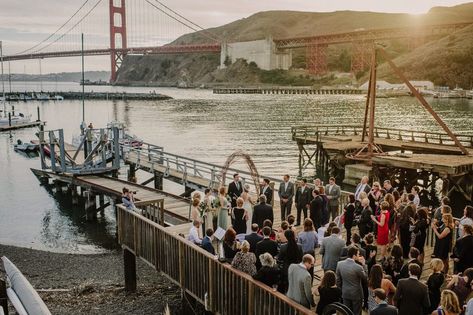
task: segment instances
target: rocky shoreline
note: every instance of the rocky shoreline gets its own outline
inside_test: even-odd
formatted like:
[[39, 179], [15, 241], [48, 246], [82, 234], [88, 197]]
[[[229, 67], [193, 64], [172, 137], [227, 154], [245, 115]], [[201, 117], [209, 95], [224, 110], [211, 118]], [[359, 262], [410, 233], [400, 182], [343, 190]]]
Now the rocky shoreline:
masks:
[[[181, 294], [179, 288], [142, 261], [137, 260], [137, 273], [138, 285], [136, 293], [126, 294], [124, 290], [123, 259], [120, 251], [115, 251], [103, 254], [84, 255], [80, 254], [63, 254], [4, 245], [0, 245], [0, 256], [6, 256], [18, 267], [42, 297], [52, 314], [162, 314], [168, 304], [172, 314], [181, 314]], [[0, 264], [0, 276], [3, 277], [3, 266]]]

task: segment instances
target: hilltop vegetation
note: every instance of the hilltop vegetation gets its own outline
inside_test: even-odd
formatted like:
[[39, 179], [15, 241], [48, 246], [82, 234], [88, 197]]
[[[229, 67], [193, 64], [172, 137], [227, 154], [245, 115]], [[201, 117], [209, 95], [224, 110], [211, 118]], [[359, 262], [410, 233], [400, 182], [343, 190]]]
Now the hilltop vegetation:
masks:
[[[332, 84], [339, 82], [337, 73], [350, 71], [351, 57], [351, 46], [346, 44], [329, 46], [328, 53], [328, 64], [330, 73], [324, 79], [309, 75], [306, 69], [305, 49], [295, 49], [293, 53], [293, 63], [292, 70], [286, 71], [275, 70], [271, 71], [263, 71], [246, 62], [238, 61], [225, 70], [216, 70], [219, 64], [219, 55], [214, 54], [150, 56], [130, 56], [126, 58], [118, 77], [120, 83], [138, 83], [171, 85], [230, 84], [250, 84], [309, 85]], [[414, 27], [419, 25], [442, 24], [473, 21], [473, 2], [451, 7], [434, 7], [427, 14], [419, 15], [388, 13], [341, 11], [325, 13], [286, 11], [273, 11], [261, 12], [225, 25], [207, 30], [228, 42], [255, 40], [269, 37], [278, 38], [296, 37], [370, 29], [397, 27]], [[387, 41], [383, 43], [395, 60], [408, 75], [409, 79], [430, 80], [439, 85], [459, 86], [470, 88], [473, 78], [470, 71], [473, 61], [473, 27], [469, 27], [446, 37], [433, 38], [428, 42], [414, 50], [410, 50], [406, 41], [400, 40]], [[173, 44], [186, 44], [209, 43], [209, 39], [201, 31], [179, 37]], [[380, 77], [394, 82], [398, 81], [385, 66], [380, 65]], [[360, 83], [366, 79], [365, 73], [359, 73], [356, 77]], [[345, 83], [351, 83], [351, 80], [341, 80]]]

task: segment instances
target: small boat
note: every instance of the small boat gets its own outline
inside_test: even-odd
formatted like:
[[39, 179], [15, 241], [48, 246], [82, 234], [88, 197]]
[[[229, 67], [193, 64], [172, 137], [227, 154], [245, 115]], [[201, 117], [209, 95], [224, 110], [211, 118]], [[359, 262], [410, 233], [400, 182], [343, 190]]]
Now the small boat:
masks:
[[50, 99], [50, 96], [48, 94], [44, 93], [37, 93], [36, 96], [36, 100], [41, 100], [39, 101], [48, 100]]
[[14, 149], [17, 150], [25, 152], [33, 152], [38, 150], [39, 148], [39, 144], [31, 143], [32, 142], [26, 143], [22, 142], [19, 138], [17, 141], [17, 144], [14, 145]]
[[8, 116], [0, 118], [0, 126], [3, 126], [10, 125], [11, 122], [11, 126], [24, 124], [27, 123], [31, 122], [31, 115], [25, 115], [21, 113], [16, 114], [18, 115], [12, 115], [9, 120]]
[[55, 101], [60, 101], [64, 100], [64, 97], [60, 95], [53, 95], [51, 99]]

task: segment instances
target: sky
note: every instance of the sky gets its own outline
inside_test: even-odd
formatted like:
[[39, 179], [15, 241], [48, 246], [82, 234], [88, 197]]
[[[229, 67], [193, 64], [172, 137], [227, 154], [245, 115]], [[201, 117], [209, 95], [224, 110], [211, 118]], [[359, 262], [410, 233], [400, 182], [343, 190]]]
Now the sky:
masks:
[[[190, 20], [205, 28], [219, 26], [251, 15], [259, 11], [276, 10], [287, 10], [321, 12], [344, 10], [418, 14], [426, 13], [433, 6], [451, 6], [467, 2], [463, 0], [288, 0], [179, 0], [159, 0], [163, 3]], [[87, 0], [24, 0], [20, 1], [0, 0], [0, 40], [3, 41], [4, 55], [16, 53], [31, 47], [45, 39], [67, 20]], [[176, 23], [149, 4], [157, 0], [126, 0], [127, 8], [127, 21], [129, 32], [134, 34], [128, 38], [129, 45], [147, 45], [164, 44], [183, 34], [192, 31], [188, 28]], [[71, 32], [46, 49], [66, 50], [80, 49], [80, 32], [85, 33], [86, 48], [96, 48], [108, 46], [108, 0], [88, 0], [79, 13], [59, 34], [61, 34], [91, 9], [90, 15], [75, 27]], [[42, 73], [80, 71], [80, 58], [43, 59], [41, 67]], [[11, 73], [39, 73], [39, 61], [31, 61], [11, 62]], [[86, 70], [109, 70], [109, 57], [86, 57]], [[7, 72], [9, 65], [4, 65]], [[96, 8], [91, 10], [97, 2]]]

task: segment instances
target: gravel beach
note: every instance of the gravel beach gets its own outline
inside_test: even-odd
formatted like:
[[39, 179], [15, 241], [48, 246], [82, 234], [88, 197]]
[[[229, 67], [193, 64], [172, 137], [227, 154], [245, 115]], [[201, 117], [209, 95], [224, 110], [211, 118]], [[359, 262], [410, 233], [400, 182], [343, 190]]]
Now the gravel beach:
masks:
[[[19, 268], [43, 299], [50, 310], [54, 314], [162, 314], [168, 304], [172, 314], [181, 314], [181, 296], [179, 288], [142, 261], [137, 260], [137, 292], [132, 294], [125, 294], [124, 289], [123, 261], [121, 251], [116, 251], [104, 254], [87, 255], [54, 253], [11, 246], [0, 245], [0, 256], [6, 256]], [[0, 274], [3, 278], [3, 265], [0, 265]]]

